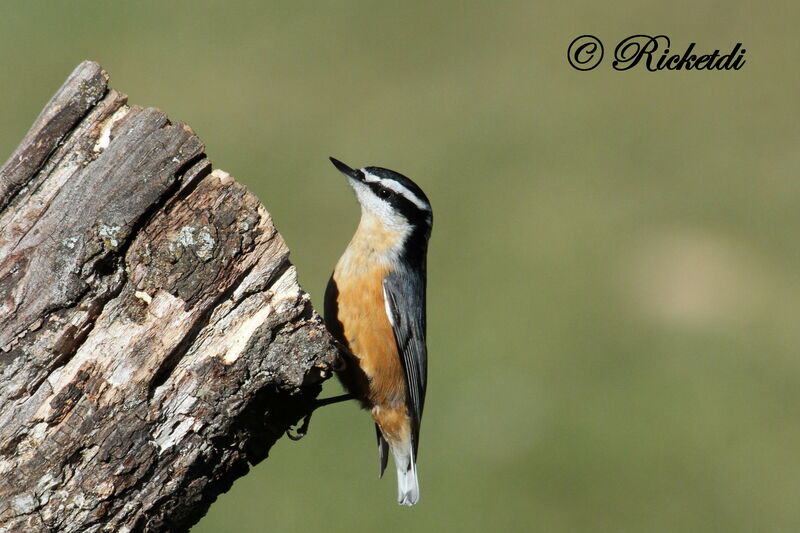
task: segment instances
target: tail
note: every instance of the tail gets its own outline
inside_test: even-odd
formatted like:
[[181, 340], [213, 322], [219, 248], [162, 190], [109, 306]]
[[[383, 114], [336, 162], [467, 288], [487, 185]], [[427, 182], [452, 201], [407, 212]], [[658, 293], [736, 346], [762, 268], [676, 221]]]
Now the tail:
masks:
[[378, 445], [379, 457], [379, 478], [382, 478], [388, 462], [388, 455], [389, 447], [388, 443], [381, 433], [379, 425], [375, 424]]
[[419, 486], [414, 453], [410, 442], [405, 443], [390, 444], [397, 470], [398, 494], [398, 503], [401, 505], [411, 506], [417, 503], [419, 499]]

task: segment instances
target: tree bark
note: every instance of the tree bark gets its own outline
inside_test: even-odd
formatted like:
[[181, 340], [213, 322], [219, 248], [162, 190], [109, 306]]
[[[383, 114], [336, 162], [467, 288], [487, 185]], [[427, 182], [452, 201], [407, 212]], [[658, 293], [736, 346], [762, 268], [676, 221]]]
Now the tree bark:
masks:
[[0, 171], [0, 531], [184, 531], [202, 517], [209, 505], [252, 465], [265, 458], [272, 444], [308, 411], [336, 359], [336, 348], [299, 284], [285, 244], [259, 200], [224, 172], [212, 169], [201, 142], [187, 125], [171, 122], [157, 109], [128, 106], [126, 96], [107, 87], [108, 76], [97, 63], [83, 62], [43, 110], [28, 134]]

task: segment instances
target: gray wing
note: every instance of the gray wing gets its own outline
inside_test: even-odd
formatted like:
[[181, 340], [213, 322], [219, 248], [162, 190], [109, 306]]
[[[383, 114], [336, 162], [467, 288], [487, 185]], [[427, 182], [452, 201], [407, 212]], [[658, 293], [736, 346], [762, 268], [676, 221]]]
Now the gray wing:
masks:
[[427, 381], [426, 314], [425, 305], [425, 273], [401, 269], [386, 276], [383, 280], [383, 289], [387, 315], [393, 329], [405, 376], [408, 394], [407, 405], [412, 422], [412, 439], [414, 452], [416, 457], [419, 438], [419, 429], [424, 406]]

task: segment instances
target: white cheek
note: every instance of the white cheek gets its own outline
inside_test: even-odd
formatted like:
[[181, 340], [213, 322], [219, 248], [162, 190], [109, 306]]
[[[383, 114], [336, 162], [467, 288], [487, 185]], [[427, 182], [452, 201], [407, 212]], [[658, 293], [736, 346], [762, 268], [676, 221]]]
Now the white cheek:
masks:
[[368, 187], [359, 183], [353, 185], [363, 210], [378, 217], [388, 229], [398, 231], [406, 232], [410, 230], [410, 226], [407, 220], [403, 216], [396, 213], [388, 203], [375, 196]]

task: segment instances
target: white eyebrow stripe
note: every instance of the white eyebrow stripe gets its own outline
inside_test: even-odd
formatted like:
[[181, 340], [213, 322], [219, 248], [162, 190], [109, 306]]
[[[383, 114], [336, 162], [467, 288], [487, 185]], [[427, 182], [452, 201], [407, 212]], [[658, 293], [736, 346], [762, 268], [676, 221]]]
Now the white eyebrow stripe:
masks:
[[426, 211], [430, 211], [430, 206], [419, 198], [407, 188], [394, 180], [381, 178], [370, 173], [365, 169], [361, 169], [364, 174], [366, 183], [379, 183], [384, 187], [400, 194], [413, 203], [420, 209]]
[[377, 176], [368, 172], [365, 168], [362, 168], [361, 171], [364, 175], [365, 181], [371, 183], [378, 182], [382, 179]]

